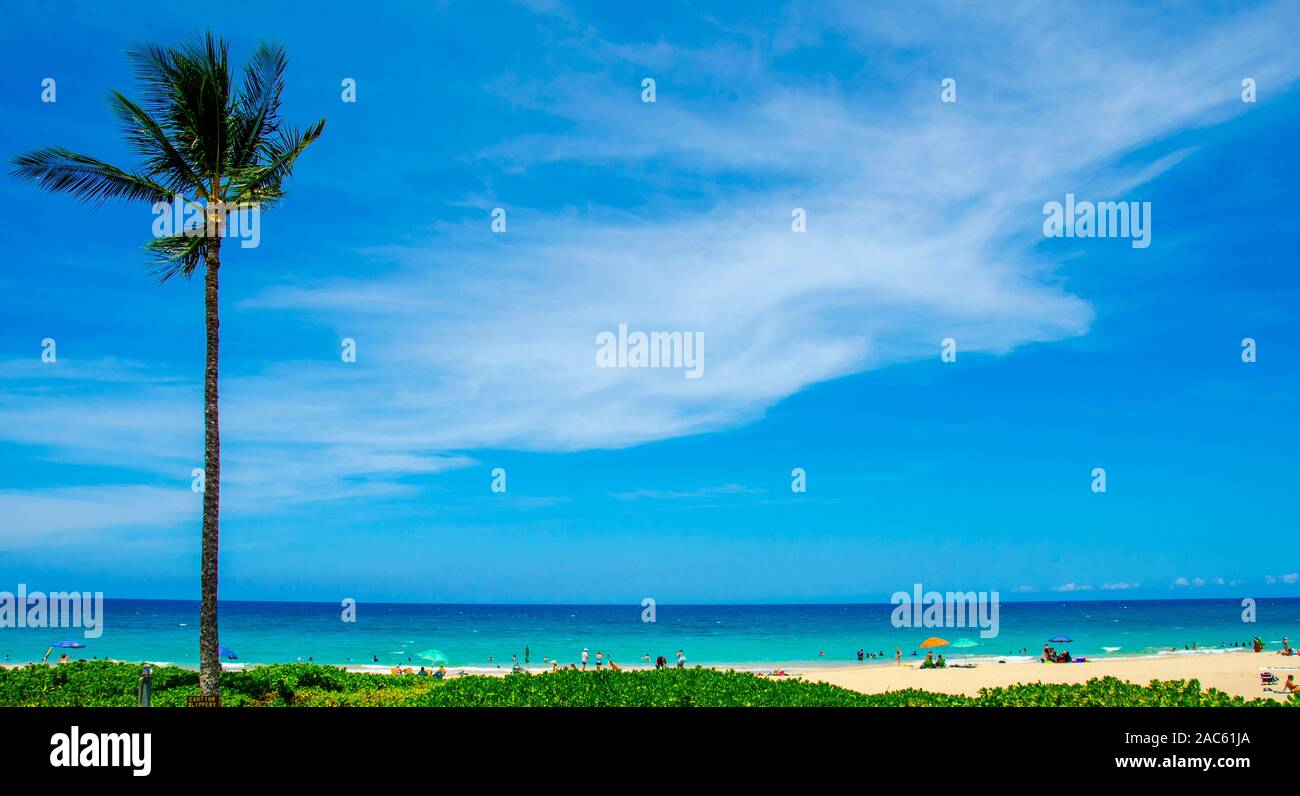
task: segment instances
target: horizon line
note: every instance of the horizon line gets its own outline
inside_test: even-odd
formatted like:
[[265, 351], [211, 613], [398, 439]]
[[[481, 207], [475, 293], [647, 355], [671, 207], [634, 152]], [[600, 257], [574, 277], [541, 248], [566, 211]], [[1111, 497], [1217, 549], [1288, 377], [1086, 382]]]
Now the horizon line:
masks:
[[[591, 608], [614, 607], [642, 607], [641, 601], [625, 602], [455, 602], [433, 601], [420, 602], [354, 599], [356, 604], [409, 606], [533, 607], [574, 607]], [[840, 602], [836, 601], [772, 602], [683, 602], [677, 603], [655, 602], [656, 607], [785, 607], [810, 606], [832, 607], [841, 606], [898, 606], [896, 602], [891, 600], [880, 602]], [[1217, 597], [1170, 597], [1158, 598], [1148, 597], [1089, 599], [1059, 598], [999, 600], [1002, 604], [1041, 603], [1058, 602], [1062, 603], [1167, 602], [1188, 602], [1239, 601], [1246, 598], [1221, 596]], [[340, 605], [344, 600], [228, 599], [219, 599], [217, 603], [276, 603], [281, 604]], [[199, 603], [199, 599], [143, 597], [104, 597], [105, 601], [134, 601]], [[1274, 595], [1248, 598], [1258, 600], [1300, 600], [1300, 595]], [[931, 590], [943, 595], [948, 591]]]

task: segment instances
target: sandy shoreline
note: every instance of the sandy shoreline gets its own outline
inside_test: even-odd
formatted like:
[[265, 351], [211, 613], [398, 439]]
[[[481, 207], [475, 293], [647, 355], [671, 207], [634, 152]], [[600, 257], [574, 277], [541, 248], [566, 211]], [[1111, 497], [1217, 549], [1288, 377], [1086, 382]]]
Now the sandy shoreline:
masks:
[[[868, 663], [853, 665], [812, 665], [805, 663], [758, 663], [711, 667], [765, 673], [780, 670], [805, 681], [826, 683], [868, 694], [915, 688], [932, 692], [976, 696], [981, 688], [1033, 683], [1080, 684], [1094, 678], [1110, 676], [1142, 685], [1154, 680], [1199, 680], [1202, 686], [1245, 698], [1269, 697], [1283, 702], [1287, 695], [1266, 690], [1260, 683], [1260, 671], [1271, 671], [1283, 682], [1290, 673], [1300, 680], [1300, 656], [1289, 657], [1270, 652], [1233, 651], [1219, 654], [1180, 654], [1093, 658], [1083, 663], [1045, 664], [1020, 658], [1001, 663], [995, 658], [972, 659], [973, 668], [920, 669], [918, 662], [905, 660], [901, 666], [890, 663]], [[509, 667], [448, 667], [448, 677], [463, 674], [503, 676], [509, 673]], [[391, 665], [353, 664], [340, 667], [356, 673], [393, 674]], [[222, 667], [232, 672], [261, 664], [226, 664]], [[527, 668], [528, 673], [539, 674], [549, 670], [535, 665]], [[13, 668], [28, 664], [5, 662], [0, 667]], [[648, 669], [646, 665], [629, 665], [624, 670]], [[413, 671], [419, 671], [420, 663], [413, 663]], [[425, 666], [430, 673], [437, 668]]]
[[1111, 676], [1137, 684], [1145, 684], [1154, 679], [1167, 680], [1198, 679], [1204, 688], [1212, 687], [1232, 695], [1248, 698], [1267, 696], [1283, 701], [1286, 695], [1266, 692], [1260, 684], [1260, 670], [1272, 671], [1284, 682], [1288, 673], [1300, 680], [1300, 657], [1270, 653], [1234, 652], [1222, 654], [1166, 655], [1143, 657], [1106, 657], [1075, 664], [1007, 663], [980, 661], [974, 669], [954, 668], [922, 670], [906, 663], [902, 667], [887, 665], [799, 670], [804, 680], [828, 683], [864, 693], [877, 693], [913, 688], [936, 692], [976, 696], [980, 688], [1032, 683], [1081, 684], [1090, 679]]

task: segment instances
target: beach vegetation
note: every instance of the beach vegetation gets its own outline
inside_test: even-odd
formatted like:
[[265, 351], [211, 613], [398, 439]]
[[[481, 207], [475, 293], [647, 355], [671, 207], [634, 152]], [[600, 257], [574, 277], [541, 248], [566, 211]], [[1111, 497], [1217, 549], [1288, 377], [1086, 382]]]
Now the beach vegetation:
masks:
[[[346, 672], [340, 668], [307, 663], [255, 667], [221, 673], [223, 706], [306, 707], [1210, 707], [1275, 706], [1282, 703], [1266, 698], [1246, 699], [1203, 687], [1197, 680], [1152, 681], [1144, 686], [1109, 677], [1092, 679], [1082, 684], [1025, 684], [983, 689], [976, 698], [910, 689], [877, 694], [864, 694], [827, 684], [705, 668], [590, 672], [564, 670], [545, 674], [465, 675], [442, 680], [430, 677]], [[92, 661], [49, 666], [35, 664], [0, 671], [0, 706], [129, 707], [137, 705], [138, 665]], [[184, 707], [189, 697], [201, 694], [197, 671], [163, 665], [153, 670], [151, 705], [158, 707]], [[1300, 705], [1293, 695], [1285, 704]]]

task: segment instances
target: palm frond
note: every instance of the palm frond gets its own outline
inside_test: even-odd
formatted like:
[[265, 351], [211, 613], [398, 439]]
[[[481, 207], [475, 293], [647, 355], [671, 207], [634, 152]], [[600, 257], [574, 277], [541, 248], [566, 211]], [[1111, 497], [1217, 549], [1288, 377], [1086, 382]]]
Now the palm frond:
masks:
[[100, 204], [111, 198], [120, 198], [130, 201], [171, 201], [176, 192], [144, 175], [123, 170], [101, 161], [58, 146], [50, 146], [33, 150], [13, 158], [13, 175], [31, 180], [46, 191], [71, 193], [87, 202], [93, 201]]
[[261, 165], [243, 170], [236, 176], [232, 175], [232, 182], [229, 192], [232, 202], [257, 202], [269, 205], [272, 197], [283, 193], [281, 184], [285, 178], [291, 175], [294, 163], [300, 154], [323, 133], [326, 120], [322, 119], [302, 131], [294, 129], [282, 130], [276, 140], [264, 142], [262, 154], [265, 159]]
[[144, 246], [151, 256], [151, 271], [159, 283], [164, 283], [176, 276], [190, 278], [200, 263], [204, 263], [207, 253], [208, 239], [200, 235], [192, 236], [181, 234], [156, 238]]
[[278, 132], [281, 122], [279, 115], [280, 99], [284, 84], [284, 73], [287, 66], [287, 58], [281, 45], [262, 43], [256, 50], [245, 67], [243, 84], [238, 100], [234, 105], [232, 116], [233, 139], [230, 149], [230, 168], [239, 169], [253, 164], [263, 142]]
[[160, 124], [142, 108], [120, 92], [113, 90], [109, 104], [122, 123], [128, 141], [138, 153], [147, 158], [144, 167], [145, 172], [155, 179], [165, 183], [177, 193], [189, 193], [198, 198], [207, 198], [207, 189], [184, 156], [175, 148]]
[[[142, 46], [128, 53], [140, 90], [134, 99], [114, 90], [109, 103], [122, 128], [127, 142], [142, 160], [128, 171], [61, 147], [42, 147], [13, 158], [14, 174], [52, 192], [65, 192], [99, 204], [111, 198], [157, 203], [183, 200], [204, 213], [250, 205], [269, 206], [284, 196], [284, 180], [291, 175], [297, 157], [323, 133], [323, 119], [301, 131], [281, 125], [280, 108], [287, 62], [284, 49], [277, 44], [260, 44], [246, 64], [237, 90], [233, 84], [226, 42], [209, 33], [195, 43], [177, 47]], [[156, 229], [156, 238], [146, 245], [159, 281], [190, 275], [201, 265], [222, 231], [218, 228]]]
[[209, 185], [221, 172], [227, 147], [232, 137], [229, 117], [232, 103], [227, 45], [209, 32], [201, 44], [174, 48], [147, 46], [127, 53], [135, 65], [135, 73], [144, 95], [142, 106], [176, 144], [179, 151], [205, 184]]

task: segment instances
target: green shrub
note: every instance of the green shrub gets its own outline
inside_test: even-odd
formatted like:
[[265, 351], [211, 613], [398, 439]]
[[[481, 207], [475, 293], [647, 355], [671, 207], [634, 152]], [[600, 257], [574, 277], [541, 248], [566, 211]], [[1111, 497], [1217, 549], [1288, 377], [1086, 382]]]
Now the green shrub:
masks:
[[[978, 698], [934, 693], [914, 689], [869, 695], [826, 684], [764, 678], [751, 674], [702, 668], [628, 672], [564, 670], [541, 675], [465, 676], [442, 680], [426, 677], [349, 673], [339, 668], [310, 664], [255, 667], [222, 674], [222, 703], [226, 706], [385, 706], [466, 707], [923, 707], [946, 706], [1078, 707], [1087, 706], [1270, 706], [1278, 703], [1266, 698], [1247, 700], [1212, 689], [1202, 690], [1199, 681], [1153, 681], [1144, 687], [1108, 676], [1076, 685], [1030, 683], [982, 690]], [[135, 706], [140, 665], [93, 661], [0, 670], [0, 706]], [[199, 694], [197, 673], [172, 666], [154, 668], [151, 704], [162, 707], [183, 707], [188, 697]], [[1287, 704], [1300, 704], [1293, 696]]]

